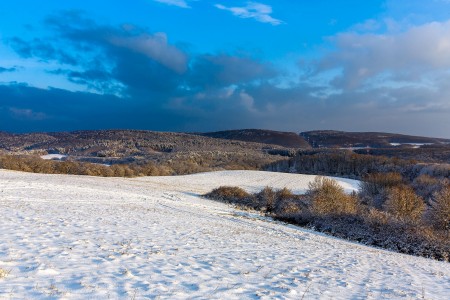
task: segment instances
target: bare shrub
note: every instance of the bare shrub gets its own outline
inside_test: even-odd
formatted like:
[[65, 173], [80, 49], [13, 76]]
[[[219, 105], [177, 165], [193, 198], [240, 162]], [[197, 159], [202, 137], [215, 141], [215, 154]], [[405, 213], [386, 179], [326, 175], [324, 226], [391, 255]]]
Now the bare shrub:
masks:
[[108, 173], [108, 171], [111, 171], [110, 174], [114, 174], [113, 173], [108, 167], [102, 165], [94, 164], [86, 164], [86, 174], [90, 176], [100, 176], [107, 177]]
[[275, 204], [277, 197], [277, 192], [273, 189], [269, 187], [265, 187], [265, 188], [255, 195], [259, 210], [260, 209], [265, 209], [267, 213], [268, 212], [272, 212], [274, 209]]
[[119, 177], [124, 177], [125, 175], [125, 171], [124, 166], [116, 164], [118, 165], [113, 165], [110, 167], [113, 172], [114, 175], [112, 176]]
[[291, 190], [284, 188], [279, 190], [275, 190], [270, 187], [266, 187], [262, 190], [253, 196], [255, 196], [256, 205], [253, 208], [265, 211], [267, 213], [273, 214], [280, 217], [292, 217], [299, 212], [304, 204], [299, 201], [299, 196], [293, 194]]
[[135, 175], [135, 173], [133, 169], [126, 165], [124, 167], [125, 174], [123, 175], [126, 177], [134, 177]]
[[299, 216], [305, 209], [305, 205], [300, 201], [295, 199], [278, 199], [274, 211], [277, 217], [282, 218], [295, 218]]
[[168, 175], [168, 171], [167, 173], [166, 170], [160, 166], [158, 166], [155, 164], [151, 162], [148, 162], [140, 168], [140, 173], [144, 176], [157, 176]]
[[62, 162], [58, 162], [55, 167], [55, 172], [59, 174], [80, 174], [80, 168], [79, 164], [74, 162], [68, 161], [60, 161]]
[[433, 198], [433, 195], [441, 189], [443, 185], [443, 180], [441, 180], [437, 178], [426, 174], [423, 174], [414, 179], [412, 186], [417, 194], [423, 198], [427, 203], [431, 202]]
[[207, 169], [201, 166], [192, 158], [186, 158], [182, 160], [180, 159], [179, 159], [175, 161], [170, 165], [171, 167], [174, 171], [174, 173], [179, 175], [186, 174], [190, 174], [202, 172], [206, 171]]
[[311, 208], [312, 212], [318, 215], [336, 215], [355, 214], [357, 209], [357, 200], [356, 196], [348, 195], [345, 193], [343, 188], [333, 179], [317, 176], [314, 181], [309, 183], [307, 194], [311, 200]]
[[442, 229], [450, 229], [450, 185], [448, 185], [434, 195], [435, 200], [432, 203], [431, 215], [434, 222], [437, 228]]
[[292, 191], [285, 187], [285, 188], [276, 191], [276, 200], [273, 207], [273, 211], [274, 213], [278, 213], [282, 211], [285, 211], [289, 205], [288, 203], [293, 202], [294, 202], [296, 197], [292, 192]]
[[289, 218], [294, 217], [301, 212], [305, 205], [300, 201], [299, 196], [293, 194], [291, 190], [287, 188], [284, 188], [277, 191], [275, 196], [276, 200], [273, 209], [273, 213], [282, 218]]
[[236, 204], [244, 206], [249, 206], [253, 207], [254, 203], [254, 196], [250, 194], [243, 189], [238, 187], [222, 186], [213, 190], [209, 193], [204, 196], [210, 199], [221, 201], [223, 202]]
[[403, 184], [403, 179], [401, 173], [389, 172], [387, 173], [374, 173], [368, 174], [362, 178], [364, 179], [360, 184], [360, 195], [365, 203], [376, 207], [381, 208], [385, 200], [385, 194], [387, 189]]
[[415, 194], [414, 190], [408, 186], [398, 186], [388, 189], [387, 193], [387, 197], [386, 201], [384, 205], [384, 209], [392, 215], [400, 220], [405, 221], [409, 221], [416, 222], [420, 220], [422, 216], [425, 209], [425, 204], [422, 198]]
[[369, 225], [373, 228], [378, 228], [387, 224], [391, 221], [392, 217], [389, 213], [380, 210], [372, 207], [368, 207], [368, 209], [362, 213], [363, 218], [364, 218], [368, 225]]
[[[206, 197], [229, 203], [236, 204], [243, 207], [251, 207], [264, 211], [274, 218], [303, 226], [308, 226], [314, 230], [327, 233], [337, 237], [357, 241], [365, 244], [384, 248], [403, 253], [448, 261], [450, 257], [450, 246], [449, 231], [445, 229], [432, 227], [422, 222], [417, 222], [421, 216], [425, 205], [410, 187], [404, 186], [395, 187], [387, 190], [388, 200], [385, 205], [386, 211], [381, 210], [370, 206], [358, 205], [356, 195], [346, 195], [342, 188], [332, 179], [317, 177], [310, 185], [306, 196], [295, 195], [288, 189], [277, 190], [267, 187], [258, 193], [253, 195], [238, 187], [221, 187], [212, 191]], [[434, 206], [435, 213], [441, 213], [448, 226], [448, 202], [450, 191], [450, 185], [435, 198], [446, 200], [438, 204], [443, 206]], [[266, 211], [267, 203], [273, 207], [271, 211]]]
[[279, 200], [287, 200], [296, 198], [296, 195], [293, 194], [291, 190], [285, 187], [286, 188], [281, 189], [276, 192], [276, 198]]

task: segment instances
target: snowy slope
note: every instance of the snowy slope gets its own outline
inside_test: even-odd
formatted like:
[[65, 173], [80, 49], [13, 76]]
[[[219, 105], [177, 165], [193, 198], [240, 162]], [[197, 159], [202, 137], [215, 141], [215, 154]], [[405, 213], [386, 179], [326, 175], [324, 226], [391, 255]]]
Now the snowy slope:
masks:
[[55, 154], [46, 154], [48, 155], [44, 155], [40, 156], [42, 159], [47, 160], [61, 160], [67, 157], [67, 155]]
[[[368, 299], [447, 299], [450, 294], [450, 269], [447, 263], [393, 253], [343, 241], [294, 227], [268, 221], [251, 214], [237, 211], [223, 204], [199, 198], [197, 193], [204, 193], [221, 185], [238, 185], [252, 191], [268, 185], [280, 188], [286, 186], [302, 193], [313, 176], [246, 171], [218, 172], [176, 177], [151, 177], [130, 179], [31, 174], [0, 170], [0, 269], [10, 271], [8, 276], [0, 279], [0, 299], [141, 299], [148, 298], [181, 299], [191, 298], [202, 299]], [[349, 191], [357, 186], [357, 182], [343, 179], [340, 183]]]

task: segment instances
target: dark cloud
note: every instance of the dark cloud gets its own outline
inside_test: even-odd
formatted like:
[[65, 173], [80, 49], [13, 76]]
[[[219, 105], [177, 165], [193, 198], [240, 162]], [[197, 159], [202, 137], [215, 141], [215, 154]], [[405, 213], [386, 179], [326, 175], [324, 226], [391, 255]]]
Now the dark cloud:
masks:
[[203, 88], [220, 87], [232, 85], [237, 85], [251, 82], [257, 80], [263, 80], [275, 77], [277, 73], [271, 65], [262, 63], [248, 57], [242, 57], [223, 54], [217, 55], [202, 55], [195, 58], [189, 76], [189, 82], [193, 87], [197, 86]]
[[14, 37], [8, 41], [11, 47], [23, 58], [29, 58], [36, 57], [42, 60], [47, 62], [52, 61], [57, 61], [63, 64], [75, 65], [79, 64], [78, 63], [77, 59], [68, 53], [62, 50], [48, 42], [40, 39], [34, 39], [30, 41], [26, 41], [18, 37]]
[[187, 117], [182, 118], [174, 112], [164, 110], [160, 107], [157, 107], [143, 103], [137, 104], [126, 99], [114, 96], [80, 92], [74, 92], [58, 89], [40, 89], [21, 84], [0, 85], [0, 130], [17, 132], [38, 131], [58, 131], [82, 129], [129, 128], [144, 128], [158, 130], [175, 130], [180, 123], [187, 123]]
[[45, 113], [33, 111], [32, 109], [24, 109], [13, 107], [9, 107], [10, 116], [14, 119], [24, 121], [39, 121], [47, 119], [47, 117]]
[[76, 11], [69, 11], [48, 17], [45, 22], [47, 28], [53, 32], [53, 38], [37, 39], [25, 41], [17, 37], [10, 39], [9, 43], [17, 53], [26, 58], [32, 57], [45, 61], [56, 61], [65, 67], [48, 71], [54, 74], [66, 76], [68, 80], [106, 94], [113, 94], [131, 97], [134, 102], [143, 102], [163, 106], [174, 98], [194, 96], [200, 91], [207, 90], [216, 94], [230, 85], [240, 86], [263, 81], [277, 76], [277, 72], [272, 65], [255, 60], [247, 56], [224, 54], [206, 54], [193, 57], [181, 49], [170, 43], [164, 33], [152, 33], [145, 29], [131, 25], [115, 26], [100, 25]]
[[[116, 80], [128, 88], [128, 93], [133, 93], [146, 91], [172, 94], [181, 88], [193, 89], [220, 88], [230, 85], [244, 84], [257, 80], [264, 80], [274, 77], [278, 74], [272, 66], [255, 60], [249, 57], [225, 54], [208, 54], [197, 56], [191, 59], [189, 54], [169, 43], [165, 33], [151, 33], [144, 29], [129, 25], [118, 27], [97, 25], [94, 21], [84, 18], [80, 13], [72, 12], [67, 12], [62, 15], [57, 15], [47, 19], [46, 24], [56, 31], [59, 38], [66, 39], [74, 48], [83, 46], [83, 51], [89, 53], [89, 45], [95, 45], [102, 49], [101, 54], [94, 53], [101, 56], [80, 64], [86, 68], [92, 68], [92, 62], [102, 61], [103, 65], [96, 64], [95, 70], [111, 70], [108, 77], [102, 71], [102, 77], [89, 78], [97, 83], [90, 84], [90, 86], [98, 86], [100, 81]], [[74, 78], [72, 73], [68, 73], [69, 80], [81, 83], [80, 78]], [[99, 86], [108, 85], [104, 83]]]
[[315, 90], [303, 88], [279, 88], [266, 84], [245, 89], [241, 88], [175, 96], [166, 102], [153, 100], [162, 97], [157, 93], [137, 95], [132, 99], [88, 93], [73, 92], [57, 89], [39, 89], [22, 85], [0, 86], [0, 130], [15, 131], [59, 131], [66, 130], [120, 128], [177, 131], [203, 131], [245, 128], [263, 128], [279, 130], [299, 131], [317, 129], [329, 129], [359, 131], [391, 131], [393, 127], [399, 132], [447, 137], [449, 132], [448, 121], [449, 109], [423, 109], [420, 104], [412, 104], [411, 97], [420, 93], [429, 98], [428, 90], [404, 92], [400, 89], [396, 91], [402, 98], [400, 103], [392, 102], [387, 109], [379, 100], [388, 92], [384, 89], [367, 92], [355, 92], [332, 95], [327, 98], [318, 98], [314, 96]]
[[103, 58], [116, 59], [122, 55], [132, 53], [136, 55], [141, 55], [175, 72], [180, 73], [186, 72], [188, 60], [188, 55], [175, 46], [170, 44], [165, 33], [152, 33], [145, 29], [128, 24], [118, 27], [98, 24], [94, 21], [84, 16], [82, 12], [70, 11], [61, 14], [54, 15], [46, 19], [45, 23], [58, 37], [68, 43], [76, 51], [98, 54], [99, 48], [104, 56]]
[[144, 29], [129, 25], [119, 26], [119, 27], [100, 25], [76, 11], [69, 11], [48, 17], [45, 22], [47, 28], [53, 32], [53, 37], [44, 39], [35, 39], [31, 41], [25, 41], [18, 37], [10, 38], [9, 43], [18, 54], [25, 58], [36, 58], [42, 61], [55, 61], [67, 67], [49, 71], [54, 74], [66, 75], [69, 81], [94, 89], [101, 93], [114, 93], [133, 94], [137, 92], [148, 91], [149, 93], [175, 90], [182, 82], [187, 71], [189, 55], [168, 42], [167, 37], [162, 33], [151, 33]]
[[17, 68], [15, 67], [8, 68], [0, 67], [0, 73], [14, 72], [17, 71]]
[[101, 91], [106, 94], [119, 94], [123, 91], [123, 86], [116, 81], [114, 79], [108, 71], [99, 68], [95, 69], [89, 69], [81, 71], [72, 70], [68, 69], [62, 69], [50, 70], [46, 72], [56, 75], [62, 75], [67, 77], [70, 82], [85, 86], [90, 89], [93, 90]]
[[[59, 89], [39, 89], [21, 85], [0, 86], [0, 130], [21, 131], [50, 131], [84, 129], [119, 128], [186, 131], [202, 131], [243, 128], [264, 128], [297, 131], [317, 129], [330, 129], [360, 131], [398, 131], [415, 134], [448, 136], [450, 105], [445, 95], [450, 94], [448, 43], [448, 23], [419, 27], [398, 36], [367, 34], [342, 34], [335, 37], [336, 49], [312, 64], [310, 78], [302, 77], [299, 82], [286, 84], [282, 79], [285, 75], [270, 64], [242, 54], [214, 53], [194, 55], [171, 43], [164, 33], [156, 33], [131, 25], [117, 26], [101, 25], [77, 12], [67, 12], [49, 17], [45, 23], [52, 37], [26, 41], [16, 37], [8, 41], [20, 56], [59, 63], [59, 68], [48, 71], [54, 74], [64, 76], [70, 81], [96, 92], [92, 93], [71, 92]], [[425, 38], [431, 45], [425, 46], [429, 51], [419, 51], [419, 41]], [[319, 85], [314, 78], [322, 78]]]

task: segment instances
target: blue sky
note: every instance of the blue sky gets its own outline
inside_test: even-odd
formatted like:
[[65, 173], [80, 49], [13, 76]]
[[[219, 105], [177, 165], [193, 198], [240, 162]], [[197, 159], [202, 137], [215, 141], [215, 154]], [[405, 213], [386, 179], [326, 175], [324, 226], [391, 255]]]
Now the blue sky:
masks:
[[263, 128], [298, 132], [316, 129], [329, 129], [355, 131], [386, 131], [450, 138], [450, 0], [394, 0], [240, 1], [166, 0], [105, 1], [16, 0], [0, 2], [0, 130], [18, 132], [118, 128], [181, 131], [209, 131], [242, 128]]

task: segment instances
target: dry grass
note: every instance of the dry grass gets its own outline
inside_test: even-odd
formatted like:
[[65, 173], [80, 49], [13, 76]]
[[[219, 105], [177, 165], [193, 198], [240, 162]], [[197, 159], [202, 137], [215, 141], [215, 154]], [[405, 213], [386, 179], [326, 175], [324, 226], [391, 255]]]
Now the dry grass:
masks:
[[11, 270], [7, 270], [0, 268], [0, 279], [4, 279], [5, 278], [10, 274]]

